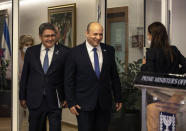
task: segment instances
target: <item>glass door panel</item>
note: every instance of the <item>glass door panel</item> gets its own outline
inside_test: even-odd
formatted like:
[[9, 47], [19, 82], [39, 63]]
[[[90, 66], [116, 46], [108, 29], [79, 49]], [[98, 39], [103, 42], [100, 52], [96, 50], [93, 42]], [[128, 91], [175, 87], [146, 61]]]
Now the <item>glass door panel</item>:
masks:
[[12, 2], [11, 0], [7, 1], [2, 0], [0, 3], [0, 130], [5, 131], [11, 130], [11, 124], [12, 116], [11, 118], [12, 111], [11, 113], [12, 106], [11, 102], [12, 94], [12, 72], [11, 68], [12, 62], [12, 34], [11, 36], [12, 30], [12, 18], [11, 20], [12, 12]]

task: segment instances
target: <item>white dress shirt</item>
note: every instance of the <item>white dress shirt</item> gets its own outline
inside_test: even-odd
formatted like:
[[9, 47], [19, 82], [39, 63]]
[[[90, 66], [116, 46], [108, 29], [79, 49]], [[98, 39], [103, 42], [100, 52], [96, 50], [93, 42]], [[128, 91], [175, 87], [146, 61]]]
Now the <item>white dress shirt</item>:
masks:
[[[40, 60], [43, 68], [43, 65], [44, 59], [46, 52], [45, 48], [46, 50], [46, 48], [42, 43], [41, 47], [40, 56]], [[50, 49], [49, 47], [48, 56], [49, 62], [49, 66], [50, 66], [52, 59], [54, 50], [54, 46], [53, 45]]]
[[93, 69], [95, 70], [94, 63], [94, 53], [93, 48], [97, 48], [97, 52], [99, 61], [100, 73], [102, 68], [103, 58], [102, 51], [100, 45], [99, 45], [95, 47], [94, 47], [88, 43], [87, 39], [86, 41], [86, 45], [90, 60], [92, 64]]

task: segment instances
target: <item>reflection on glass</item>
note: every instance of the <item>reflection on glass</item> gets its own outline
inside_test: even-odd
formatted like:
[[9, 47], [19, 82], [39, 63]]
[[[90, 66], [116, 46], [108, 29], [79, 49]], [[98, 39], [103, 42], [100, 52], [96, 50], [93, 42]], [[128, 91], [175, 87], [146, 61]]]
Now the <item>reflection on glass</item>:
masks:
[[111, 120], [109, 128], [109, 131], [121, 131], [125, 130], [130, 131], [141, 131], [141, 113], [140, 108], [141, 110], [140, 102], [141, 98], [139, 89], [133, 87], [133, 80], [135, 76], [135, 72], [138, 71], [141, 63], [141, 61], [137, 60], [143, 57], [142, 51], [143, 52], [143, 41], [144, 33], [143, 35], [144, 19], [144, 13], [143, 8], [144, 4], [144, 0], [131, 0], [133, 1], [123, 0], [115, 1], [111, 0], [107, 0], [107, 13], [106, 17], [107, 17], [106, 21], [107, 25], [106, 33], [107, 33], [106, 37], [107, 43], [111, 45], [115, 48], [115, 52], [116, 60], [118, 67], [118, 72], [120, 77], [122, 94], [123, 98], [123, 106], [121, 111], [117, 112], [113, 106], [113, 112], [111, 116]]
[[11, 37], [10, 35], [12, 31], [10, 30], [10, 26], [12, 22], [10, 19], [11, 17], [11, 1], [8, 2], [0, 2], [0, 130], [6, 131], [7, 130], [11, 130], [11, 93], [12, 95], [11, 86], [11, 71], [8, 73], [7, 71], [10, 66], [12, 50], [11, 52]]
[[111, 32], [110, 44], [114, 47], [116, 52], [115, 53], [117, 54], [115, 54], [118, 59], [124, 61], [125, 55], [124, 57], [125, 53], [124, 54], [125, 50], [125, 22], [113, 22], [115, 23], [111, 23], [111, 29], [110, 34]]

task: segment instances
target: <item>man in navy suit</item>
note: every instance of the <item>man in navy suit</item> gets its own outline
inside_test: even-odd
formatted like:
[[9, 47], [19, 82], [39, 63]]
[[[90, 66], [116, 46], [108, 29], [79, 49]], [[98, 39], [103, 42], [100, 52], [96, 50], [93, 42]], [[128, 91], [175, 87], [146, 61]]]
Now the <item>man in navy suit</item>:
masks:
[[116, 110], [118, 111], [122, 108], [121, 97], [121, 87], [119, 77], [117, 71], [115, 60], [115, 53], [114, 48], [108, 45], [101, 43], [103, 36], [103, 27], [99, 23], [95, 22], [88, 23], [86, 34], [87, 40], [82, 44], [78, 46], [71, 49], [68, 57], [66, 62], [65, 71], [65, 90], [67, 103], [69, 108], [71, 112], [77, 116], [78, 126], [78, 131], [108, 131], [108, 127], [110, 119], [111, 114], [112, 100], [112, 92], [115, 98], [116, 106]]
[[39, 36], [41, 40], [40, 44], [28, 48], [25, 55], [23, 69], [21, 78], [20, 87], [19, 97], [21, 106], [24, 108], [28, 107], [29, 113], [29, 131], [46, 131], [46, 126], [45, 124], [47, 116], [48, 118], [50, 131], [61, 131], [61, 108], [64, 98], [64, 91], [63, 93], [64, 85], [64, 65], [66, 56], [68, 49], [61, 46], [55, 45], [56, 39], [56, 31], [53, 25], [49, 23], [42, 23], [39, 28]]

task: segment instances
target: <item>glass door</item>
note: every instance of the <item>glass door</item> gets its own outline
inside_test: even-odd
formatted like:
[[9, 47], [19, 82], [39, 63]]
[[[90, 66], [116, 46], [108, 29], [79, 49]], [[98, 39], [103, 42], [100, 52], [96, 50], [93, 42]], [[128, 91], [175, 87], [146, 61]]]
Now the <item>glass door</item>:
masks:
[[124, 61], [127, 65], [128, 61], [128, 8], [127, 6], [125, 7], [119, 7], [111, 8], [107, 8], [107, 15], [106, 13], [107, 20], [107, 24], [106, 22], [107, 27], [107, 31], [106, 38], [107, 38], [106, 43], [111, 45], [115, 48], [116, 52], [116, 58], [121, 61]]
[[12, 11], [12, 1], [10, 0], [2, 0], [0, 3], [0, 130], [5, 131], [11, 130], [12, 110], [11, 111], [12, 107], [12, 85], [12, 69], [11, 71], [12, 63], [12, 34], [11, 36], [12, 30], [12, 17], [11, 19]]
[[140, 70], [138, 64], [142, 64], [140, 60], [143, 56], [144, 26], [144, 0], [106, 0], [106, 12], [105, 16], [106, 22], [106, 43], [114, 47], [115, 49], [115, 54], [118, 72], [120, 77], [121, 84], [123, 107], [118, 113], [115, 109], [115, 105], [113, 103], [113, 111], [111, 115], [111, 120], [110, 124], [109, 131], [121, 131], [125, 130], [132, 131], [141, 131], [141, 97], [140, 90], [132, 86], [135, 75], [134, 71]]

